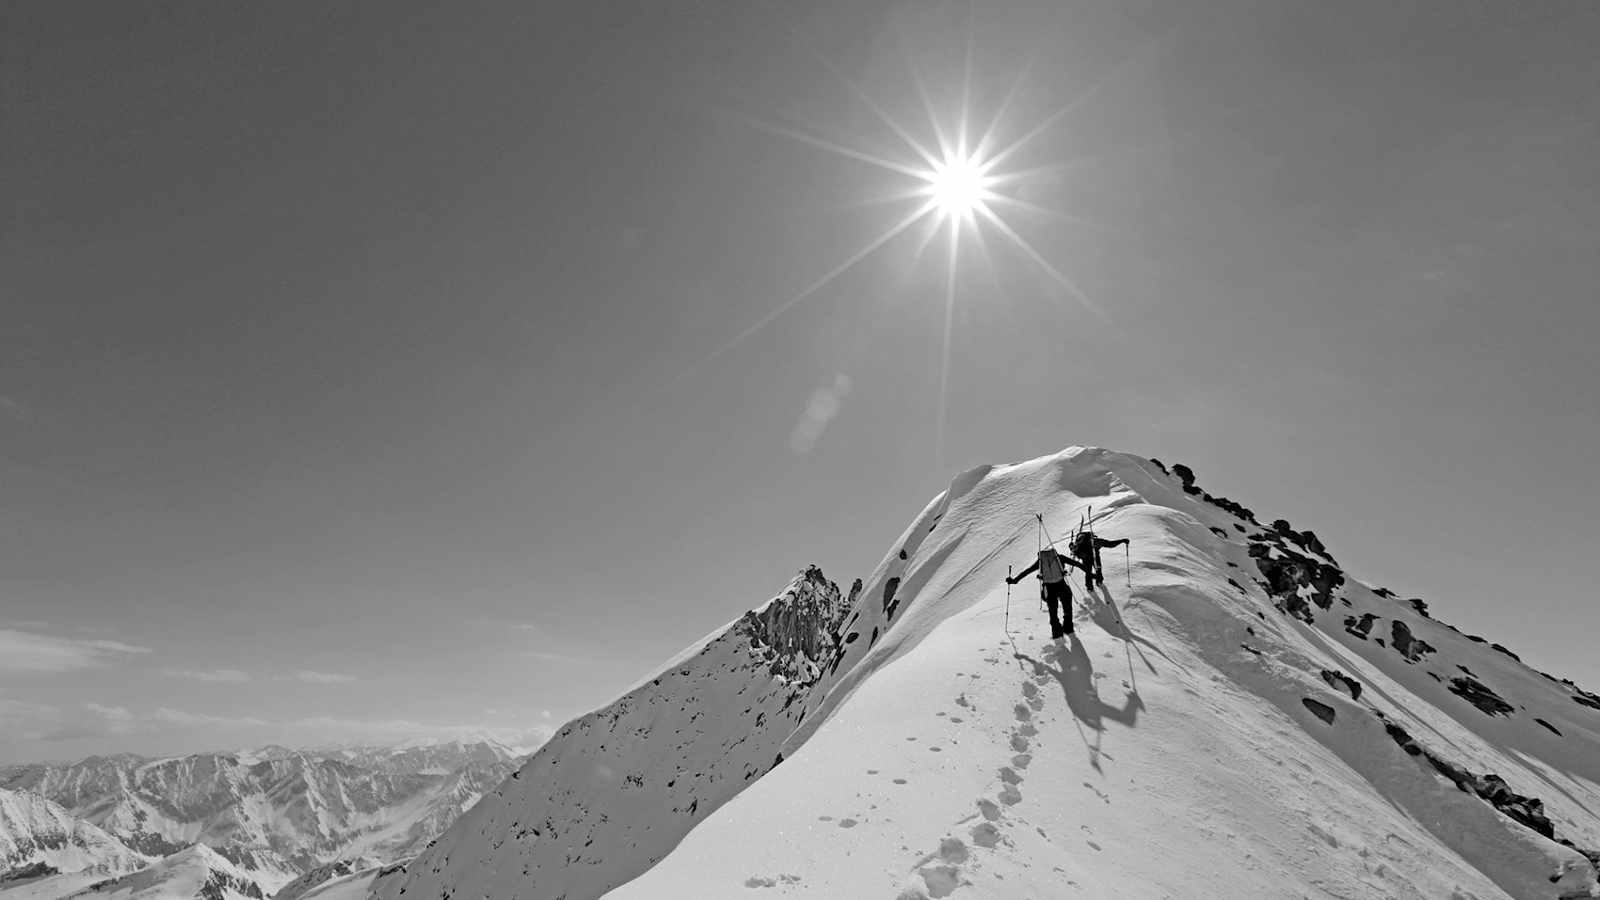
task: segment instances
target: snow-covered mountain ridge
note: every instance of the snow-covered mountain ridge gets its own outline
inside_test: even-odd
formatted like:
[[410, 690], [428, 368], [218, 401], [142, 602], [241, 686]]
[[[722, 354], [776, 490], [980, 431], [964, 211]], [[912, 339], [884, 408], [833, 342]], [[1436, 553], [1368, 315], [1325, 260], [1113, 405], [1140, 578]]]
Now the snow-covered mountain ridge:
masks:
[[36, 794], [24, 791], [0, 790], [0, 891], [28, 882], [63, 874], [83, 874], [85, 880], [128, 873], [148, 865], [150, 859], [131, 850], [115, 838], [91, 824], [71, 816], [65, 809]]
[[509, 748], [489, 742], [449, 742], [385, 748], [369, 747], [297, 752], [274, 747], [246, 753], [206, 753], [166, 759], [146, 759], [134, 756], [93, 757], [71, 765], [27, 765], [0, 769], [0, 787], [26, 789], [49, 799], [148, 858], [164, 857], [203, 843], [269, 891], [324, 862], [366, 855], [384, 862], [413, 855], [488, 790], [506, 778], [521, 759]]
[[[1188, 470], [1125, 454], [1075, 447], [1049, 458], [964, 472], [926, 507], [849, 599], [812, 568], [771, 602], [690, 648], [613, 704], [574, 721], [396, 877], [374, 886], [374, 897], [745, 897], [764, 889], [795, 896], [917, 897], [1302, 896], [1456, 898], [1593, 896], [1600, 829], [1600, 699], [1522, 664], [1510, 652], [1430, 618], [1426, 604], [1359, 583], [1315, 536], [1280, 521], [1264, 527], [1243, 505], [1204, 493]], [[1132, 539], [1125, 567], [1108, 551], [1109, 584], [1079, 597], [1076, 636], [1051, 642], [1028, 582], [1007, 597], [1006, 572], [1030, 563], [1040, 540], [1036, 512], [1056, 539], [1090, 516], [1098, 534]], [[1121, 700], [1103, 700], [1100, 691], [1120, 682]]]
[[203, 844], [197, 844], [169, 856], [140, 871], [99, 882], [67, 896], [84, 900], [263, 900], [267, 895], [246, 873]]

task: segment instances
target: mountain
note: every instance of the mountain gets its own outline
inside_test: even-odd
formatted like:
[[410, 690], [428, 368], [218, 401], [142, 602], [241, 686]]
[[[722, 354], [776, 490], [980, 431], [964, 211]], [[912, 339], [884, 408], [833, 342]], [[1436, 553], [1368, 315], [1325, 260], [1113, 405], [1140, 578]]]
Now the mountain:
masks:
[[[813, 566], [777, 597], [693, 645], [609, 705], [571, 722], [404, 869], [365, 888], [373, 898], [747, 898], [765, 893], [812, 897], [1255, 897], [1538, 898], [1600, 896], [1600, 697], [1526, 666], [1508, 649], [1435, 620], [1425, 602], [1356, 581], [1315, 534], [1280, 520], [1264, 526], [1246, 506], [1201, 490], [1189, 469], [1121, 453], [1076, 447], [1050, 457], [963, 472], [916, 517], [869, 577], [843, 592]], [[1078, 595], [1075, 635], [1051, 641], [1030, 579], [1008, 592], [1004, 576], [1033, 562], [1043, 531], [1061, 540], [1085, 520], [1102, 536], [1132, 539], [1124, 559], [1107, 549], [1107, 585]]]
[[196, 842], [206, 844], [264, 888], [272, 891], [320, 863], [366, 855], [385, 862], [415, 854], [488, 790], [508, 776], [519, 759], [510, 749], [494, 743], [451, 743], [317, 751], [293, 751], [272, 747], [244, 753], [207, 753], [174, 758], [93, 757], [69, 766], [33, 765], [0, 769], [0, 787], [27, 789], [50, 799], [141, 853], [154, 857], [175, 853]]
[[81, 884], [134, 871], [146, 865], [149, 859], [133, 851], [99, 828], [72, 816], [60, 806], [36, 794], [24, 791], [0, 790], [0, 895], [20, 897], [24, 886], [32, 893], [42, 892], [42, 882]]
[[376, 860], [366, 857], [359, 857], [354, 859], [338, 860], [318, 866], [306, 872], [285, 885], [272, 895], [272, 900], [295, 900], [329, 882], [349, 876], [377, 869], [380, 865]]
[[161, 859], [152, 865], [137, 872], [97, 883], [67, 896], [95, 900], [262, 900], [266, 896], [261, 887], [230, 862], [203, 844], [197, 844]]

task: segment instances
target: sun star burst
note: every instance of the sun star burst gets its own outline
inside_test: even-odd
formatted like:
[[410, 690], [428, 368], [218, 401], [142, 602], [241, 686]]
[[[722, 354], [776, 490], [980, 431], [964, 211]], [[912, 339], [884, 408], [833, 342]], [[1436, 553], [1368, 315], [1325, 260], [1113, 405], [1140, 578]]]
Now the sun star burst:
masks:
[[971, 221], [979, 212], [987, 209], [987, 202], [995, 197], [990, 188], [994, 180], [987, 175], [982, 161], [973, 155], [964, 155], [957, 153], [936, 164], [924, 177], [927, 183], [923, 193], [931, 199], [944, 219], [960, 222]]

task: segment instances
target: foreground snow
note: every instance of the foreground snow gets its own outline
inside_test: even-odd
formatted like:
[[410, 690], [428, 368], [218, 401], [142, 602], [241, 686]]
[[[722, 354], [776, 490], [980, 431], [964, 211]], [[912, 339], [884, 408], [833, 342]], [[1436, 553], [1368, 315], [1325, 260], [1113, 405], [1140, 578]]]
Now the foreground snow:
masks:
[[[695, 898], [782, 895], [830, 897], [1191, 897], [1276, 896], [1516, 898], [1599, 895], [1592, 861], [1600, 830], [1600, 698], [1523, 666], [1508, 651], [1428, 618], [1425, 605], [1353, 582], [1317, 538], [1208, 494], [1149, 459], [1076, 448], [1028, 463], [967, 471], [929, 505], [848, 600], [813, 569], [772, 602], [692, 648], [615, 703], [571, 724], [397, 877], [373, 887], [374, 896]], [[1108, 554], [1109, 586], [1079, 600], [1076, 638], [1050, 642], [1030, 578], [1006, 598], [1006, 567], [1027, 565], [1037, 548], [1036, 510], [1058, 539], [1092, 512], [1100, 535], [1133, 538], [1129, 564]]]

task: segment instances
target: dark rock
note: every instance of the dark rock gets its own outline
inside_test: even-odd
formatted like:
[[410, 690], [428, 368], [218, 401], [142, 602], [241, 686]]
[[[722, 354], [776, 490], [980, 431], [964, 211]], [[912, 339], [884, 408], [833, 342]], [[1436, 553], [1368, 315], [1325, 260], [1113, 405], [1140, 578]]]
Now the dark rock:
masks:
[[[1310, 604], [1325, 610], [1331, 608], [1335, 591], [1345, 583], [1345, 576], [1337, 566], [1314, 559], [1289, 543], [1281, 534], [1267, 533], [1257, 540], [1251, 540], [1248, 551], [1266, 580], [1266, 592], [1274, 598], [1279, 609], [1309, 623], [1315, 622]], [[1309, 588], [1310, 602], [1302, 592], [1302, 588]]]
[[1389, 599], [1395, 599], [1397, 595], [1390, 589], [1383, 587], [1375, 587], [1371, 590], [1377, 595]]
[[1302, 545], [1307, 549], [1321, 555], [1327, 555], [1327, 549], [1317, 536], [1311, 530], [1307, 530], [1301, 533], [1302, 541]]
[[1559, 737], [1564, 735], [1557, 728], [1542, 718], [1535, 717], [1536, 722]]
[[1172, 474], [1176, 475], [1180, 480], [1185, 491], [1189, 493], [1198, 493], [1198, 489], [1195, 486], [1196, 476], [1192, 469], [1183, 464], [1179, 463], [1171, 467]]
[[1160, 460], [1151, 457], [1150, 462], [1159, 468], [1164, 473], [1170, 474], [1167, 468]]
[[1330, 725], [1334, 724], [1336, 713], [1333, 707], [1311, 698], [1303, 698], [1302, 703], [1306, 708], [1325, 723]]
[[28, 865], [12, 869], [6, 872], [0, 873], [0, 885], [9, 882], [44, 877], [59, 874], [59, 870], [43, 861], [38, 861]]
[[1409, 755], [1424, 757], [1435, 770], [1453, 782], [1459, 789], [1475, 794], [1515, 821], [1548, 838], [1555, 839], [1555, 830], [1544, 810], [1544, 803], [1536, 798], [1517, 794], [1509, 788], [1502, 778], [1494, 774], [1477, 775], [1438, 756], [1422, 747], [1401, 727], [1375, 712], [1384, 723], [1387, 732]]
[[1359, 700], [1362, 690], [1362, 684], [1355, 679], [1340, 671], [1325, 669], [1321, 671], [1321, 676], [1325, 682], [1337, 689], [1341, 689], [1350, 696], [1352, 700]]
[[1391, 634], [1392, 647], [1398, 652], [1409, 662], [1413, 664], [1420, 661], [1428, 655], [1437, 651], [1435, 648], [1419, 638], [1415, 637], [1407, 624], [1397, 619], [1392, 621]]
[[1425, 618], [1431, 618], [1427, 604], [1420, 598], [1411, 598], [1407, 601], [1417, 613]]
[[883, 600], [883, 611], [887, 619], [892, 619], [898, 607], [898, 601], [895, 596], [900, 583], [900, 578], [893, 577], [888, 579], [884, 587]]
[[1521, 663], [1520, 657], [1499, 643], [1492, 643], [1490, 648], [1505, 655]]
[[1344, 621], [1345, 630], [1350, 634], [1364, 640], [1368, 639], [1373, 625], [1378, 617], [1370, 612], [1359, 617], [1349, 616]]
[[1455, 677], [1450, 680], [1449, 690], [1471, 703], [1487, 715], [1494, 716], [1510, 716], [1514, 708], [1485, 684], [1475, 678], [1467, 677]]

